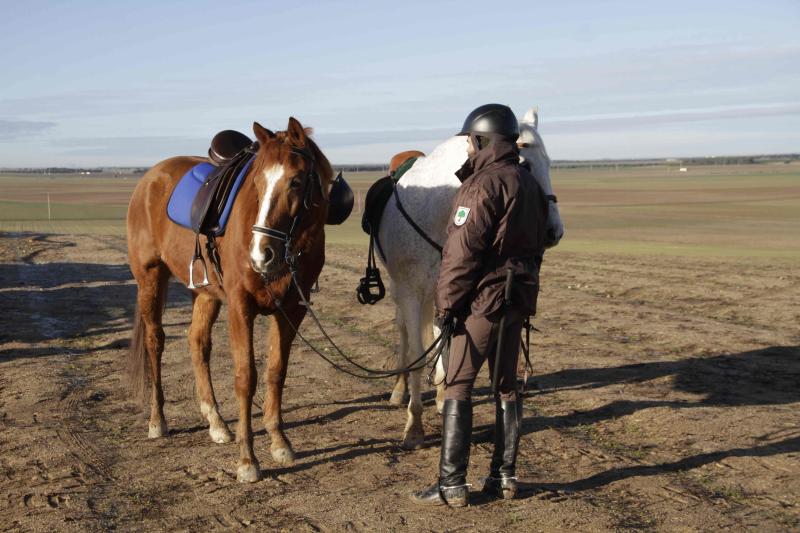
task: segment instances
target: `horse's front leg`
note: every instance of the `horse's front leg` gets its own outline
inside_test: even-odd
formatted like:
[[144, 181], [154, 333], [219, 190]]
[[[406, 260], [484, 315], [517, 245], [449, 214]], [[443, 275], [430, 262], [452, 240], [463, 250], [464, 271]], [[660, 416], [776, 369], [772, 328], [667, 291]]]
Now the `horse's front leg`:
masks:
[[298, 305], [291, 308], [285, 309], [286, 316], [279, 312], [272, 315], [272, 322], [269, 335], [267, 362], [267, 366], [265, 378], [266, 392], [263, 410], [265, 427], [271, 437], [271, 444], [270, 448], [273, 459], [282, 466], [291, 466], [294, 461], [294, 453], [290, 443], [283, 431], [282, 424], [281, 408], [283, 387], [285, 382], [291, 345], [296, 335], [296, 331], [303, 319], [306, 311], [305, 307]]
[[255, 314], [251, 306], [247, 304], [246, 297], [230, 297], [228, 307], [231, 347], [235, 371], [235, 391], [239, 405], [239, 418], [236, 434], [236, 441], [239, 446], [239, 461], [237, 467], [237, 481], [242, 482], [254, 482], [260, 480], [260, 472], [259, 465], [253, 450], [253, 436], [251, 422], [251, 408], [257, 380], [253, 349], [253, 326]]
[[189, 343], [196, 383], [196, 390], [200, 405], [200, 411], [209, 424], [209, 433], [213, 441], [217, 443], [226, 443], [231, 441], [232, 437], [224, 421], [220, 416], [214, 392], [209, 365], [212, 344], [211, 339], [212, 327], [217, 318], [222, 303], [206, 293], [200, 293], [193, 297], [193, 309], [192, 320], [189, 332]]

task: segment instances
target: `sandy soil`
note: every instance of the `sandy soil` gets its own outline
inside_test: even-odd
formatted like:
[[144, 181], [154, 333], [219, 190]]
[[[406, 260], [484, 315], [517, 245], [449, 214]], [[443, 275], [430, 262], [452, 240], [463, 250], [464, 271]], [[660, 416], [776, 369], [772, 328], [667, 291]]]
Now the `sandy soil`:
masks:
[[[477, 397], [469, 482], [473, 483], [472, 505], [464, 510], [417, 508], [406, 495], [433, 480], [436, 470], [440, 425], [430, 392], [426, 397], [426, 448], [408, 453], [397, 446], [405, 418], [404, 409], [388, 405], [389, 381], [362, 382], [335, 372], [301, 345], [294, 347], [285, 396], [285, 422], [299, 460], [292, 468], [278, 468], [270, 460], [267, 435], [258, 419], [256, 445], [266, 479], [250, 486], [235, 483], [236, 446], [212, 444], [195, 402], [186, 337], [190, 310], [187, 290], [174, 284], [165, 318], [167, 337], [164, 366], [169, 438], [147, 440], [146, 414], [127, 395], [124, 363], [135, 290], [125, 263], [124, 240], [119, 237], [0, 234], [0, 517], [1, 531], [189, 530], [202, 531], [241, 528], [322, 531], [375, 531], [730, 530], [783, 531], [800, 529], [800, 267], [790, 262], [601, 255], [551, 252], [545, 265], [534, 360], [536, 372], [527, 396], [518, 474], [523, 482], [519, 499], [507, 502], [486, 501], [478, 492], [489, 461], [492, 413], [484, 371]], [[366, 308], [355, 304], [354, 289], [363, 268], [365, 249], [332, 247], [314, 306], [338, 342], [370, 365], [383, 365], [397, 346], [389, 301]], [[236, 416], [224, 317], [216, 325], [213, 370], [223, 416], [231, 424]], [[265, 320], [260, 319], [257, 350], [263, 354]], [[303, 328], [313, 340], [321, 338], [306, 324]]]

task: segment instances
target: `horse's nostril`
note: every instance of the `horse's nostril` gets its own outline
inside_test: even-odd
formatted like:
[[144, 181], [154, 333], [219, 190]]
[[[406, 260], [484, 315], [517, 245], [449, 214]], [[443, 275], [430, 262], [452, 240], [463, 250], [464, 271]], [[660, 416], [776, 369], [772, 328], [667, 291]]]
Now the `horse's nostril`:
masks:
[[264, 260], [266, 264], [268, 264], [272, 261], [274, 257], [274, 253], [272, 249], [268, 247], [267, 247], [264, 252]]

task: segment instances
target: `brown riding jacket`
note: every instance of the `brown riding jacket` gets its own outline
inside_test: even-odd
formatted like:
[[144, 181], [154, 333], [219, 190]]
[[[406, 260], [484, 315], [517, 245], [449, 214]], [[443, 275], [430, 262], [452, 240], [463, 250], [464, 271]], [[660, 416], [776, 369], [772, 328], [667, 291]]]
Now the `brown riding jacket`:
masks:
[[527, 168], [519, 164], [519, 153], [515, 144], [497, 136], [490, 145], [474, 154], [456, 174], [463, 182], [453, 202], [446, 242], [443, 247], [442, 260], [435, 298], [437, 313], [442, 316], [447, 310], [460, 319], [470, 314], [495, 319], [501, 314], [507, 268], [511, 267], [514, 273], [512, 305], [524, 313], [535, 314], [539, 285], [539, 269], [544, 250], [547, 215], [547, 201], [544, 193]]

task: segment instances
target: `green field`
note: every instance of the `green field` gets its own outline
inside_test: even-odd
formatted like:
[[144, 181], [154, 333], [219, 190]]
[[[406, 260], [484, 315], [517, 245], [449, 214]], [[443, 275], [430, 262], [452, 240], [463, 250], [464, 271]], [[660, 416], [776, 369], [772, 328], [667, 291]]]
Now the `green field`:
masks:
[[[552, 177], [567, 235], [556, 250], [636, 254], [659, 254], [684, 256], [800, 258], [800, 164], [764, 164], [733, 166], [697, 166], [682, 172], [672, 166], [586, 169], [553, 169]], [[136, 182], [134, 177], [38, 176], [0, 174], [0, 231], [23, 232], [124, 234], [124, 219], [128, 200]], [[367, 236], [360, 230], [360, 212], [357, 204], [352, 217], [342, 226], [328, 228], [329, 243], [367, 244]], [[360, 172], [346, 175], [361, 202], [371, 183], [381, 175], [377, 172]], [[48, 221], [47, 198], [49, 192], [52, 219]]]

